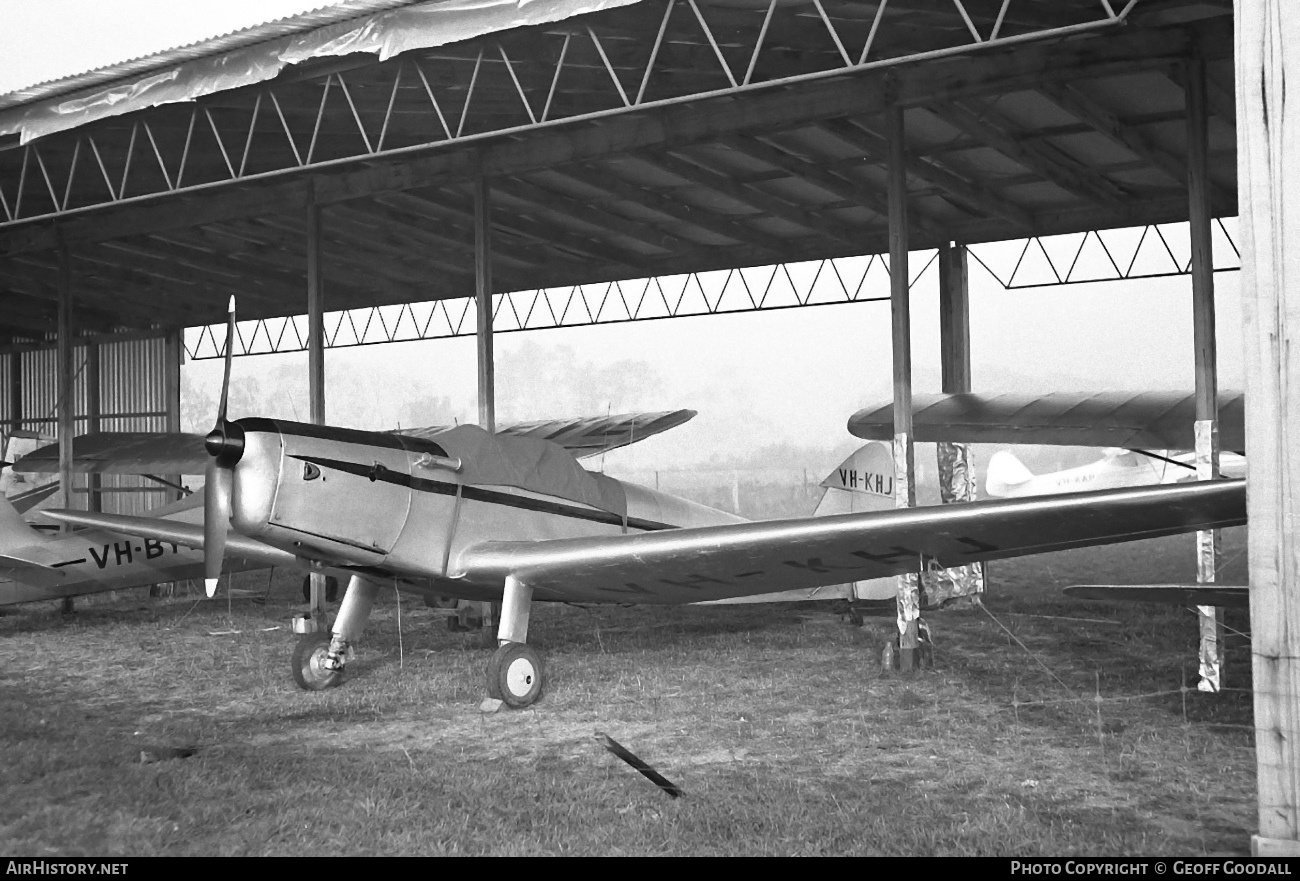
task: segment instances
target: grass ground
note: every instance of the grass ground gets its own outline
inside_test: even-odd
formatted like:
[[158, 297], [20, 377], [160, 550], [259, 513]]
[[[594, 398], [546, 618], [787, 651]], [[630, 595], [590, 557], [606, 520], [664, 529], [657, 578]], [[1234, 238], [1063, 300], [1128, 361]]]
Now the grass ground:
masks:
[[[266, 592], [263, 601], [148, 600], [143, 590], [79, 601], [74, 616], [38, 605], [0, 619], [0, 851], [14, 855], [477, 854], [977, 854], [1011, 855], [1246, 854], [1256, 821], [1250, 693], [1240, 689], [1213, 696], [1195, 692], [1196, 622], [1186, 609], [1068, 602], [1056, 588], [1079, 581], [1167, 581], [1190, 577], [1192, 549], [1186, 537], [994, 564], [986, 609], [934, 613], [935, 668], [914, 676], [882, 671], [878, 662], [893, 622], [871, 618], [860, 628], [819, 605], [536, 608], [530, 638], [547, 663], [547, 693], [529, 710], [479, 714], [487, 652], [475, 635], [450, 633], [437, 612], [390, 596], [379, 604], [344, 687], [324, 693], [300, 693], [289, 678], [290, 616], [301, 607], [297, 578], [239, 575], [237, 586]], [[602, 747], [594, 733], [606, 732], [683, 789], [674, 801]], [[1249, 690], [1249, 651], [1243, 637], [1234, 637], [1228, 656], [1228, 685]], [[1227, 556], [1239, 570], [1244, 538], [1227, 536]], [[1243, 613], [1228, 624], [1246, 630]]]

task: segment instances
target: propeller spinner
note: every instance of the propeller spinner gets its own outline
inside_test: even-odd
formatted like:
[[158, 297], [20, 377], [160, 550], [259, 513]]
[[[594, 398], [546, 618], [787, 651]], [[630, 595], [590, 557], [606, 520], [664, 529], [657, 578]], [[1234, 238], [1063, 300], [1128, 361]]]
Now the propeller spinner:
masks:
[[228, 309], [228, 326], [225, 350], [223, 382], [216, 423], [205, 439], [205, 447], [211, 458], [206, 468], [204, 526], [204, 552], [205, 586], [208, 598], [214, 596], [217, 583], [221, 573], [227, 534], [231, 516], [234, 467], [241, 457], [244, 449], [244, 432], [239, 425], [227, 419], [227, 407], [235, 331], [235, 297], [231, 296]]

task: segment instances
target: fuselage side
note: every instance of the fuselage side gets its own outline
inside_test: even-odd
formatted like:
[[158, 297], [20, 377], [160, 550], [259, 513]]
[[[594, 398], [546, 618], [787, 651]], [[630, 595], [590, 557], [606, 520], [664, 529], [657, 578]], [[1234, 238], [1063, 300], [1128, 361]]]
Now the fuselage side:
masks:
[[354, 567], [448, 589], [443, 581], [459, 550], [486, 541], [542, 541], [741, 522], [744, 518], [582, 469], [566, 450], [543, 440], [490, 435], [474, 426], [462, 426], [427, 439], [259, 419], [240, 420], [245, 448], [235, 468], [232, 523], [240, 533], [311, 560]]
[[[24, 524], [6, 523], [0, 533], [0, 554], [5, 559], [0, 565], [0, 606], [67, 597], [203, 577], [203, 552], [172, 542], [136, 536], [103, 529], [84, 529], [51, 536], [44, 535]], [[159, 511], [181, 522], [200, 523], [202, 513], [201, 498], [191, 502], [180, 503]], [[232, 557], [226, 563], [227, 572], [253, 568], [259, 564]]]

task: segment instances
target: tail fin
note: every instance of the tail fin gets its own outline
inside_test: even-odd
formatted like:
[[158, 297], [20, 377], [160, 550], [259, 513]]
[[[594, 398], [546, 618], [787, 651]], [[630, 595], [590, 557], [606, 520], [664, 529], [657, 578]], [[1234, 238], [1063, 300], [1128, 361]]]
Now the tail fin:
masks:
[[1004, 497], [1010, 494], [1012, 490], [1030, 480], [1034, 476], [1022, 462], [1008, 451], [1000, 451], [991, 456], [986, 475], [986, 492], [991, 497]]
[[7, 548], [26, 546], [45, 539], [40, 532], [24, 522], [21, 516], [7, 498], [0, 494], [0, 551]]

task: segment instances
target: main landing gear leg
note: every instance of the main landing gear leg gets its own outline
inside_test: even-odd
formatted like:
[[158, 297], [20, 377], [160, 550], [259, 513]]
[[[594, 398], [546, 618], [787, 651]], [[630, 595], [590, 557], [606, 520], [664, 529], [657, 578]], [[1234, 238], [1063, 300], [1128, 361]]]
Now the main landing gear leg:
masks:
[[513, 576], [508, 576], [505, 585], [498, 632], [498, 647], [489, 662], [487, 670], [487, 689], [489, 697], [483, 703], [483, 711], [495, 711], [503, 703], [513, 708], [520, 708], [530, 705], [540, 697], [542, 691], [543, 673], [540, 657], [526, 643], [532, 596], [532, 589]]
[[378, 591], [378, 585], [367, 581], [358, 575], [353, 575], [350, 580], [331, 633], [316, 632], [304, 635], [295, 648], [292, 660], [292, 671], [296, 683], [305, 690], [321, 690], [340, 684], [343, 677], [348, 649], [361, 635]]

